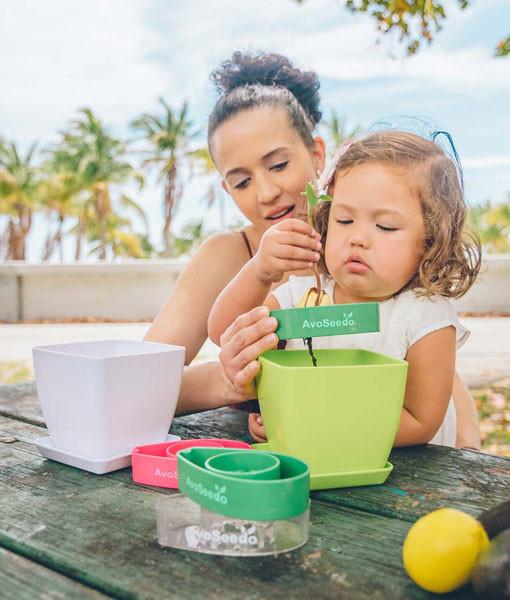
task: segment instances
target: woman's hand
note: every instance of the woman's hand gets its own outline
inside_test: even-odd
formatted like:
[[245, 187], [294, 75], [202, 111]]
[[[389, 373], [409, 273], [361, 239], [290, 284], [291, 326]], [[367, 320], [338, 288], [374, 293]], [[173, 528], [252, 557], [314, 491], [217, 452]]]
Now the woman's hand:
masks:
[[265, 428], [263, 424], [262, 417], [259, 413], [250, 413], [248, 419], [248, 426], [249, 432], [252, 438], [257, 442], [267, 442], [267, 437], [265, 432]]
[[262, 238], [257, 252], [253, 259], [253, 267], [256, 275], [264, 284], [280, 282], [286, 272], [310, 269], [320, 259], [319, 250], [321, 249], [320, 234], [314, 230], [312, 226], [298, 219], [292, 218], [283, 221], [267, 229]]
[[269, 309], [262, 305], [238, 317], [225, 331], [220, 339], [221, 350], [219, 356], [225, 373], [236, 391], [246, 399], [252, 399], [256, 397], [254, 379], [261, 366], [257, 360], [258, 356], [267, 350], [276, 348], [278, 339], [274, 332], [277, 327], [277, 320], [269, 316]]

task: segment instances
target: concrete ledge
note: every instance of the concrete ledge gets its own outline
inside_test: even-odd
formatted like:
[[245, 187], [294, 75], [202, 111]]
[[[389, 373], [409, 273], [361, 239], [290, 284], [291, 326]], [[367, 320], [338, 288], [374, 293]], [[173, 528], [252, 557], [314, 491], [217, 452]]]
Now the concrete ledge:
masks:
[[499, 255], [488, 255], [484, 256], [482, 267], [480, 274], [477, 281], [465, 296], [453, 302], [457, 311], [461, 311], [477, 313], [493, 312], [510, 314], [510, 254], [503, 254]]
[[[13, 261], [0, 264], [0, 321], [15, 322], [23, 320], [81, 318], [92, 317], [116, 320], [152, 320], [166, 300], [178, 276], [187, 263], [187, 259], [160, 259], [156, 260], [132, 260], [115, 263], [70, 263], [64, 264], [30, 263]], [[465, 296], [454, 303], [456, 310], [477, 313], [496, 312], [510, 314], [510, 254], [485, 256], [480, 279]]]

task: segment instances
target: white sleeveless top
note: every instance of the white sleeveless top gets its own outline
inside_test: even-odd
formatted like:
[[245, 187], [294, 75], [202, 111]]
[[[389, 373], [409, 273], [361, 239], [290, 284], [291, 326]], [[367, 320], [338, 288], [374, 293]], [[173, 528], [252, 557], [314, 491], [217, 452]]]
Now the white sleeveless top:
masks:
[[[419, 297], [411, 290], [380, 303], [380, 331], [371, 333], [328, 336], [314, 338], [313, 347], [317, 349], [332, 348], [354, 348], [364, 349], [383, 354], [399, 359], [405, 359], [409, 348], [421, 338], [434, 331], [450, 326], [455, 327], [456, 333], [457, 349], [463, 345], [469, 336], [469, 331], [460, 323], [453, 307], [447, 299], [441, 296], [434, 296], [429, 298]], [[315, 277], [304, 277], [290, 276], [288, 281], [272, 291], [281, 308], [294, 308], [308, 289], [315, 286]], [[455, 447], [456, 435], [456, 417], [453, 401], [451, 399], [443, 423], [430, 443]], [[330, 276], [324, 281], [323, 288], [332, 300], [333, 299], [334, 281]], [[287, 349], [303, 349], [303, 341], [299, 339], [287, 340]]]

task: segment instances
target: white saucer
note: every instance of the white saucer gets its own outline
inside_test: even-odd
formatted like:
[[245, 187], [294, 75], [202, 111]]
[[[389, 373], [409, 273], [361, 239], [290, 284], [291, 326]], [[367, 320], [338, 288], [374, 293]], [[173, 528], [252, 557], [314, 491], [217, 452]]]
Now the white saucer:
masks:
[[[38, 439], [34, 443], [43, 457], [53, 460], [81, 469], [97, 474], [103, 474], [131, 466], [131, 452], [99, 459], [92, 459], [76, 454], [55, 448], [52, 443], [50, 436]], [[165, 441], [169, 442], [178, 441], [182, 437], [172, 434], [168, 434]]]

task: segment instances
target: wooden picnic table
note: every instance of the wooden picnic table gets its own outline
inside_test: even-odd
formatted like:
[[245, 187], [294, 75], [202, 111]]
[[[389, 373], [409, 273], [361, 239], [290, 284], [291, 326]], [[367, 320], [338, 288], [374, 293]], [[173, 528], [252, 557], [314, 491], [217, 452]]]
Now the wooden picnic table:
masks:
[[[394, 469], [385, 485], [312, 492], [310, 539], [301, 549], [274, 557], [238, 558], [214, 556], [160, 547], [156, 540], [155, 500], [159, 495], [175, 492], [132, 483], [130, 468], [99, 476], [41, 458], [33, 443], [35, 439], [47, 435], [37, 401], [34, 383], [0, 386], [0, 597], [9, 599], [58, 598], [222, 598], [276, 599], [283, 598], [414, 599], [436, 597], [416, 587], [404, 572], [401, 557], [402, 544], [410, 525], [419, 517], [436, 508], [447, 505], [474, 514], [510, 496], [510, 460], [501, 457], [428, 445], [396, 450], [390, 454]], [[185, 438], [213, 436], [247, 440], [246, 413], [223, 409], [174, 419], [171, 431]], [[468, 586], [444, 598], [473, 598]]]

